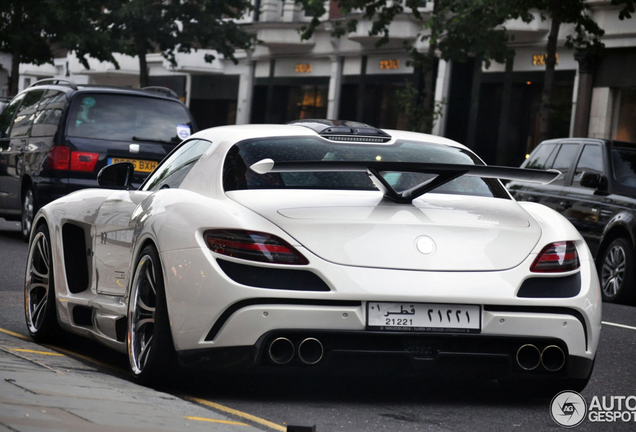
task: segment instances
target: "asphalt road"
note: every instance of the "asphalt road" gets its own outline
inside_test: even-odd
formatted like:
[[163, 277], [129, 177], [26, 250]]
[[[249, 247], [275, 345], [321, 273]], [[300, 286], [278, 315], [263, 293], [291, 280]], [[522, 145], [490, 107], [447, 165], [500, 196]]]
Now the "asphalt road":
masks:
[[[531, 431], [556, 430], [561, 429], [551, 418], [549, 412], [550, 400], [515, 398], [501, 393], [496, 383], [474, 379], [450, 382], [442, 377], [435, 381], [379, 378], [323, 379], [305, 377], [211, 376], [206, 374], [185, 375], [169, 391], [182, 397], [193, 399], [215, 410], [238, 410], [238, 416], [252, 415], [280, 426], [260, 426], [264, 430], [285, 430], [286, 425], [316, 426], [317, 432], [338, 431]], [[615, 402], [614, 410], [607, 408], [599, 410], [615, 413], [619, 398], [627, 405], [622, 407], [625, 417], [634, 416], [630, 421], [593, 422], [588, 418], [575, 430], [636, 430], [636, 307], [605, 304], [603, 311], [603, 328], [594, 372], [589, 384], [582, 394], [589, 405], [595, 398], [606, 403]], [[27, 336], [22, 301], [22, 288], [28, 245], [19, 238], [18, 225], [0, 219], [0, 328]], [[61, 349], [79, 354], [86, 362], [108, 364], [108, 368], [96, 367], [95, 374], [120, 374], [126, 367], [126, 358], [90, 341], [70, 338]]]

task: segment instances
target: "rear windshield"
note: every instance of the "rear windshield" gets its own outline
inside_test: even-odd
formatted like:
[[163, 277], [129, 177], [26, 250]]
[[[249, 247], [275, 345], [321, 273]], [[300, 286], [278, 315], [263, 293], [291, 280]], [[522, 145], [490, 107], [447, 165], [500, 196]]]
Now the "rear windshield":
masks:
[[[418, 162], [460, 164], [482, 164], [473, 154], [462, 149], [435, 144], [402, 140], [392, 145], [379, 145], [330, 143], [313, 137], [249, 140], [238, 143], [229, 150], [224, 163], [224, 187], [225, 191], [252, 189], [313, 189], [378, 190], [366, 173], [354, 172], [299, 172], [258, 174], [249, 169], [251, 165], [263, 159], [269, 158], [275, 161], [304, 161], [308, 162], [331, 161], [353, 161]], [[442, 193], [509, 198], [501, 183], [495, 180], [464, 176], [438, 187], [435, 192]], [[432, 174], [394, 172], [383, 172], [382, 175], [397, 192], [401, 192], [436, 177]]]
[[83, 93], [74, 99], [70, 112], [69, 124], [67, 134], [72, 137], [90, 138], [129, 141], [145, 141], [171, 143], [179, 143], [193, 132], [191, 120], [184, 106], [176, 101], [131, 95], [117, 94]]

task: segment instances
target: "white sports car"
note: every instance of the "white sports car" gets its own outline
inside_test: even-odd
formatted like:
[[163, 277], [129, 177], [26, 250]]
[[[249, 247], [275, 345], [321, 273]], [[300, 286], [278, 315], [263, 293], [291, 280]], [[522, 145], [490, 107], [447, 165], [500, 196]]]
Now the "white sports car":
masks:
[[40, 342], [60, 335], [61, 330], [92, 338], [128, 355], [132, 375], [144, 383], [160, 378], [168, 367], [183, 365], [221, 369], [348, 371], [371, 373], [408, 371], [417, 374], [462, 372], [511, 384], [541, 384], [542, 388], [582, 390], [592, 373], [601, 325], [601, 298], [594, 263], [583, 238], [566, 219], [545, 206], [513, 200], [498, 178], [549, 182], [560, 173], [487, 166], [467, 148], [449, 139], [404, 131], [382, 130], [358, 123], [314, 120], [285, 125], [225, 126], [198, 132], [179, 145], [137, 190], [131, 190], [133, 163], [110, 164], [98, 175], [102, 189], [79, 190], [46, 206], [36, 215], [30, 240], [25, 289], [26, 322], [31, 336]]

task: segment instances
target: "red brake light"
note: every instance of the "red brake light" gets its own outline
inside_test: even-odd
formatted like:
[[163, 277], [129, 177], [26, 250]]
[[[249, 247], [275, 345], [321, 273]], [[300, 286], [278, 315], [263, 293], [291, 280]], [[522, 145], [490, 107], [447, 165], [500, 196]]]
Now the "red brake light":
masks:
[[70, 159], [71, 151], [69, 147], [63, 146], [54, 146], [50, 150], [46, 164], [47, 168], [55, 170], [68, 170], [70, 166]]
[[100, 153], [82, 152], [71, 151], [69, 147], [60, 145], [52, 147], [49, 153], [47, 162], [46, 164], [47, 168], [55, 170], [63, 170], [82, 171], [93, 172]]
[[207, 245], [213, 252], [233, 257], [254, 261], [283, 264], [287, 264], [304, 265], [308, 264], [308, 260], [291, 245], [279, 237], [269, 234], [261, 232], [237, 230], [212, 230], [204, 232], [204, 238]]
[[70, 169], [74, 171], [83, 171], [92, 172], [94, 169], [98, 159], [100, 153], [80, 152], [73, 151], [71, 154]]
[[544, 247], [531, 266], [530, 271], [535, 272], [544, 272], [548, 273], [561, 272], [565, 272], [577, 269], [580, 265], [578, 254], [574, 242], [570, 241], [556, 242]]

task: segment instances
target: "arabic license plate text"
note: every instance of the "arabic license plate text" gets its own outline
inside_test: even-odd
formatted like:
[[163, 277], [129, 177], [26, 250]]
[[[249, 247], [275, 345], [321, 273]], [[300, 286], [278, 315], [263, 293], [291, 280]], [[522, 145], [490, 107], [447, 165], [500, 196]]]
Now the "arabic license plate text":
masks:
[[152, 172], [157, 165], [157, 161], [152, 161], [132, 159], [120, 158], [108, 158], [108, 165], [121, 162], [129, 162], [134, 165], [135, 171], [140, 172]]
[[481, 328], [481, 307], [476, 305], [406, 303], [367, 302], [367, 328], [371, 330], [400, 331], [439, 332], [462, 333], [479, 333]]

